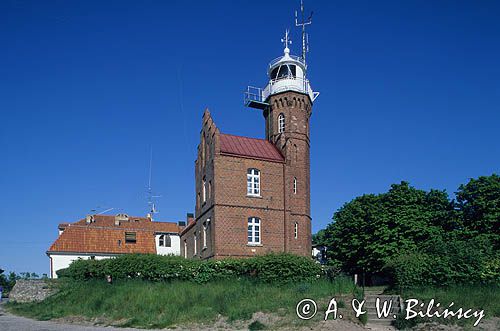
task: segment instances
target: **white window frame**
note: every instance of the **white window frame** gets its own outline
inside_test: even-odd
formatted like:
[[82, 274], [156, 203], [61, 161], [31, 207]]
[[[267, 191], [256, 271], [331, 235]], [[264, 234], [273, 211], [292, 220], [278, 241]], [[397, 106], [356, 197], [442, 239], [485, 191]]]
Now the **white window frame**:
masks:
[[248, 245], [260, 245], [261, 243], [261, 221], [259, 218], [255, 217], [250, 217], [249, 219], [248, 217], [247, 237], [248, 241]]
[[253, 196], [260, 197], [261, 195], [260, 196], [261, 189], [260, 170], [253, 168], [251, 168], [247, 170], [247, 196]]
[[[163, 234], [159, 236], [159, 242], [158, 246], [161, 247], [171, 247], [171, 238], [169, 234]], [[167, 240], [170, 244], [168, 246], [167, 244]]]
[[280, 113], [278, 117], [278, 133], [283, 133], [285, 129], [285, 117], [283, 113]]
[[298, 239], [298, 222], [295, 222], [294, 225], [294, 238], [297, 239]]
[[203, 198], [202, 202], [205, 203], [206, 203], [207, 190], [206, 189], [206, 180], [207, 179], [203, 178], [202, 185], [202, 198]]
[[193, 253], [194, 257], [197, 253], [197, 238], [196, 233], [195, 231], [193, 235], [194, 241], [194, 255]]
[[298, 178], [294, 177], [293, 182], [293, 193], [296, 194], [297, 194], [297, 179]]
[[203, 225], [203, 249], [207, 248], [207, 228], [210, 221], [210, 219], [206, 219], [208, 220]]
[[188, 241], [184, 240], [184, 258], [187, 258], [187, 242]]

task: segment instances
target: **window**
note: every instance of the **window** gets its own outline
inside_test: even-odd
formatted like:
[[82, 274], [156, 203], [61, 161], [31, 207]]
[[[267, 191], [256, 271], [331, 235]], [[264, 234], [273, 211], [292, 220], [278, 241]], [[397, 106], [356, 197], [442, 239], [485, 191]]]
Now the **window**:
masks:
[[278, 117], [278, 133], [283, 133], [285, 129], [285, 117], [283, 113], [280, 113]]
[[297, 192], [297, 179], [298, 178], [294, 177], [293, 182], [293, 193], [296, 194]]
[[298, 224], [299, 223], [295, 222], [294, 227], [294, 238], [297, 239], [298, 237]]
[[197, 242], [196, 231], [193, 235], [194, 243], [194, 254], [192, 255], [196, 255], [197, 253]]
[[125, 243], [131, 243], [135, 244], [136, 242], [136, 232], [125, 232]]
[[184, 258], [187, 258], [187, 242], [188, 241], [184, 240]]
[[278, 79], [287, 78], [295, 78], [296, 76], [296, 66], [294, 65], [288, 65], [284, 64], [273, 69], [270, 75], [272, 80], [273, 79], [278, 80]]
[[203, 248], [206, 248], [207, 246], [207, 230], [208, 224], [210, 221], [210, 219], [208, 219], [206, 223], [203, 224]]
[[247, 232], [248, 238], [248, 244], [260, 244], [260, 219], [255, 217], [252, 217], [248, 219], [248, 234]]
[[202, 202], [205, 203], [206, 201], [207, 192], [206, 191], [206, 180], [207, 179], [203, 178], [202, 185]]
[[260, 171], [256, 169], [248, 169], [247, 174], [247, 195], [252, 196], [260, 196]]
[[159, 236], [159, 246], [162, 247], [171, 247], [171, 239], [170, 235], [164, 234]]

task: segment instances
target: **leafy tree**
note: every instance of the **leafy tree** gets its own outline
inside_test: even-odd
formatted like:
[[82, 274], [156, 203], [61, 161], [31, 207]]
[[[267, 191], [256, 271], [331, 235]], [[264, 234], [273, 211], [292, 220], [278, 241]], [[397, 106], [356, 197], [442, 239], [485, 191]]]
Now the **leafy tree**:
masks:
[[465, 228], [478, 234], [485, 234], [491, 237], [491, 238], [497, 249], [500, 245], [500, 176], [494, 174], [490, 176], [482, 176], [476, 179], [472, 179], [465, 185], [461, 185], [456, 193], [457, 207], [460, 220]]
[[392, 185], [390, 190], [386, 193], [376, 195], [370, 194], [358, 197], [343, 206], [334, 214], [333, 221], [321, 235], [321, 239], [330, 247], [329, 254], [335, 260], [340, 261], [344, 270], [351, 273], [365, 272], [371, 274], [381, 272], [386, 263], [403, 252], [417, 250], [420, 244], [431, 238], [440, 237], [445, 230], [453, 229], [457, 227], [454, 217], [453, 205], [444, 191], [432, 190], [428, 192], [411, 187], [406, 181]]

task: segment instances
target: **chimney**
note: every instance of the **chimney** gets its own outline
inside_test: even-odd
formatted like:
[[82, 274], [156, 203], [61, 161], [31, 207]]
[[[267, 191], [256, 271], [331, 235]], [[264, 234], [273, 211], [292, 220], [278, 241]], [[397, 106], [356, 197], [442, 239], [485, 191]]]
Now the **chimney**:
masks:
[[119, 226], [121, 223], [122, 222], [128, 222], [129, 220], [129, 216], [126, 214], [124, 214], [120, 213], [115, 216], [115, 220], [114, 222], [115, 226]]
[[194, 214], [192, 213], [187, 213], [186, 222], [187, 226], [188, 225], [194, 222]]
[[94, 216], [92, 215], [87, 215], [86, 218], [86, 224], [90, 224], [94, 222]]

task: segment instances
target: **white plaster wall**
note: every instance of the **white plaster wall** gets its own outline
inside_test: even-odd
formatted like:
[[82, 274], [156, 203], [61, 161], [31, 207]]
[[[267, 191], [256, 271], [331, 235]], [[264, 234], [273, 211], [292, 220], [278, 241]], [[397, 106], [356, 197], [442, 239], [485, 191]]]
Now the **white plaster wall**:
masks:
[[[57, 278], [57, 276], [56, 271], [69, 267], [70, 263], [72, 262], [79, 259], [90, 259], [91, 255], [68, 255], [50, 254], [49, 257], [52, 258], [52, 271], [51, 278]], [[112, 257], [113, 256], [104, 256], [94, 255], [96, 260], [99, 260]]]
[[160, 234], [155, 235], [156, 250], [158, 255], [180, 255], [180, 236], [172, 234], [170, 234], [171, 240], [171, 247], [160, 247], [159, 244], [159, 240]]

